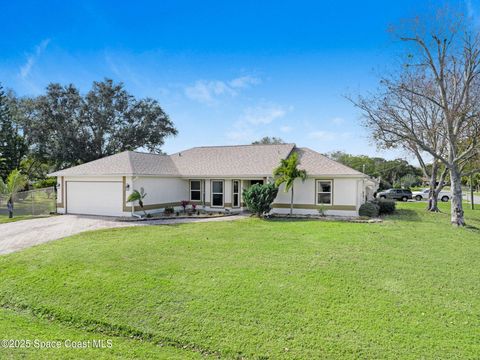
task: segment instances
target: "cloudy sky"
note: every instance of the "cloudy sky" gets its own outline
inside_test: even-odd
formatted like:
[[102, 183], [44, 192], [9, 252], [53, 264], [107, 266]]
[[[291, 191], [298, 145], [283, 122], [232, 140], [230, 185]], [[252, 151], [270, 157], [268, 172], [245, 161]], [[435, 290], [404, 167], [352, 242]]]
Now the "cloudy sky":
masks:
[[[0, 22], [0, 81], [5, 87], [14, 89], [18, 95], [39, 95], [49, 82], [73, 83], [86, 92], [93, 81], [107, 77], [124, 83], [131, 93], [139, 97], [151, 97], [158, 100], [177, 126], [180, 135], [167, 140], [164, 150], [170, 152], [201, 145], [246, 144], [267, 135], [280, 137], [287, 141], [323, 152], [341, 150], [357, 154], [376, 154], [390, 158], [402, 154], [378, 152], [360, 125], [358, 111], [345, 99], [345, 95], [364, 94], [375, 89], [379, 75], [398, 61], [398, 47], [387, 32], [388, 26], [409, 17], [431, 11], [433, 2], [413, 0], [390, 1], [198, 1], [118, 1], [1, 1]], [[473, 16], [477, 15], [477, 2], [468, 1], [453, 3]]]

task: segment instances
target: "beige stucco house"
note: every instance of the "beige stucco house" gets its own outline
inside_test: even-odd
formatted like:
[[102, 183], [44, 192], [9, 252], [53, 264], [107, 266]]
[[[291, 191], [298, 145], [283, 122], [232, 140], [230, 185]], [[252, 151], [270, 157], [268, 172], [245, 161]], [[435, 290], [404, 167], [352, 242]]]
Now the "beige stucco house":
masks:
[[[187, 200], [207, 210], [218, 211], [240, 211], [244, 209], [241, 191], [255, 183], [272, 181], [272, 172], [279, 164], [281, 159], [287, 158], [293, 151], [298, 153], [300, 163], [299, 167], [307, 171], [308, 177], [304, 182], [297, 180], [294, 185], [294, 212], [301, 214], [318, 214], [319, 205], [324, 205], [328, 214], [349, 216], [356, 215], [367, 194], [368, 177], [362, 173], [334, 161], [310, 149], [296, 147], [294, 143], [280, 145], [253, 145], [197, 147], [170, 155], [160, 155], [128, 151], [49, 174], [57, 177], [57, 207], [59, 213], [84, 214], [115, 216], [130, 216], [141, 209], [125, 200], [133, 190], [143, 188], [147, 195], [144, 200], [145, 208], [150, 212], [159, 212], [168, 207], [180, 208], [181, 200]], [[273, 213], [289, 213], [290, 201], [290, 193], [285, 193], [282, 185], [273, 206]]]

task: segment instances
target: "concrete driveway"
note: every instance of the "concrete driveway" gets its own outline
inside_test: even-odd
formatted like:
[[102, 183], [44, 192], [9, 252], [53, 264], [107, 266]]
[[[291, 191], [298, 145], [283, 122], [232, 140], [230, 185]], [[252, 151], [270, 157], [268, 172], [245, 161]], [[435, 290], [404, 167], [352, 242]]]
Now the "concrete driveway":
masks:
[[12, 223], [0, 224], [0, 254], [5, 254], [20, 250], [29, 247], [76, 234], [85, 231], [108, 228], [131, 226], [133, 224], [117, 222], [112, 218], [95, 217], [71, 215], [65, 216], [58, 216], [28, 220], [13, 222]]
[[43, 218], [0, 224], [0, 255], [18, 251], [32, 246], [59, 239], [86, 231], [93, 230], [133, 226], [168, 225], [182, 223], [219, 221], [229, 221], [245, 217], [240, 215], [224, 217], [196, 219], [192, 218], [160, 220], [143, 222], [118, 222], [113, 218], [93, 216], [67, 215], [58, 216]]

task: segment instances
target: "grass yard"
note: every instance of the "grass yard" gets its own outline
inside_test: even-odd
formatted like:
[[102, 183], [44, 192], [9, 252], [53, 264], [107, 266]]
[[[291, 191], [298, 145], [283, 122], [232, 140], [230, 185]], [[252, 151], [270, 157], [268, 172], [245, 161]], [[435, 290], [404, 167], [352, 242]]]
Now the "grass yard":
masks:
[[45, 217], [47, 217], [47, 215], [43, 216], [39, 216], [23, 215], [15, 216], [15, 214], [13, 218], [8, 218], [8, 215], [0, 215], [0, 224], [13, 222], [27, 220]]
[[[0, 358], [37, 358], [42, 355], [51, 358], [116, 358], [201, 358], [304, 359], [325, 358], [404, 359], [480, 358], [480, 211], [465, 210], [470, 228], [460, 229], [451, 228], [447, 213], [430, 214], [423, 211], [425, 203], [398, 203], [399, 213], [380, 224], [363, 224], [310, 221], [265, 221], [254, 219], [226, 222], [105, 230], [86, 233], [5, 256], [0, 257], [0, 332], [3, 338], [52, 340], [57, 339], [113, 339], [113, 347], [109, 349], [0, 349]], [[440, 207], [446, 212], [451, 204], [442, 203]]]

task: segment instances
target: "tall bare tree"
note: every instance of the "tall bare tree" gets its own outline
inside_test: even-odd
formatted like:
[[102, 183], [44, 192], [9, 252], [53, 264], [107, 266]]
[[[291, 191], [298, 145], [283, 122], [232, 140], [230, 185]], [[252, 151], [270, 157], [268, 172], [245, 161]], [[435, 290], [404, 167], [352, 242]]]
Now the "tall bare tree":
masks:
[[401, 85], [397, 84], [398, 79], [384, 79], [380, 82], [382, 87], [379, 94], [366, 97], [362, 96], [352, 101], [364, 113], [364, 125], [371, 130], [372, 137], [380, 148], [403, 148], [416, 156], [424, 176], [429, 179], [430, 187], [428, 207], [428, 211], [438, 211], [438, 195], [443, 187], [448, 168], [444, 167], [435, 159], [429, 164], [429, 158], [433, 157], [425, 152], [419, 144], [419, 140], [437, 153], [444, 154], [446, 146], [445, 138], [442, 129], [443, 120], [440, 108], [423, 97], [404, 90], [403, 84], [412, 81], [416, 81], [414, 86], [429, 89], [432, 93], [436, 90], [433, 85], [403, 76], [401, 80]]
[[414, 128], [419, 124], [407, 117], [392, 118], [392, 122], [385, 124], [377, 117], [373, 117], [367, 112], [374, 130], [381, 128], [384, 134], [395, 136], [402, 134], [403, 141], [409, 142], [422, 151], [430, 155], [448, 169], [450, 175], [452, 195], [451, 208], [451, 223], [458, 226], [465, 225], [462, 197], [461, 179], [462, 171], [469, 158], [478, 151], [480, 131], [479, 107], [480, 103], [480, 40], [478, 32], [473, 30], [466, 18], [448, 11], [443, 10], [437, 12], [433, 21], [422, 21], [417, 18], [404, 30], [394, 32], [406, 47], [407, 59], [398, 77], [386, 80], [389, 93], [398, 93], [417, 102], [425, 102], [434, 107], [438, 108], [440, 121], [436, 129], [440, 135], [439, 139], [444, 143], [444, 147], [436, 148]]

